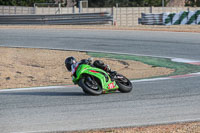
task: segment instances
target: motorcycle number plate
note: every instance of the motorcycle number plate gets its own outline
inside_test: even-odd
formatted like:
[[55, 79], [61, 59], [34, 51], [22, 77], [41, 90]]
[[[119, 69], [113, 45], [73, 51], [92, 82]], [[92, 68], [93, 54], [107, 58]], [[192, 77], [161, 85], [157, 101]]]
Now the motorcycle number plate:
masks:
[[115, 88], [114, 83], [110, 83], [109, 85], [108, 83], [108, 89], [112, 89]]

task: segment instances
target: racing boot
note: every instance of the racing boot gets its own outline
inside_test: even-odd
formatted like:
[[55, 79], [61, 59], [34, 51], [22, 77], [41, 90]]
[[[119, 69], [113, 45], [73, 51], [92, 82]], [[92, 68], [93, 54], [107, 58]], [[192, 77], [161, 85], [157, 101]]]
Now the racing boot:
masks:
[[112, 81], [114, 81], [115, 77], [117, 73], [116, 71], [112, 71], [111, 68], [108, 72], [110, 76]]

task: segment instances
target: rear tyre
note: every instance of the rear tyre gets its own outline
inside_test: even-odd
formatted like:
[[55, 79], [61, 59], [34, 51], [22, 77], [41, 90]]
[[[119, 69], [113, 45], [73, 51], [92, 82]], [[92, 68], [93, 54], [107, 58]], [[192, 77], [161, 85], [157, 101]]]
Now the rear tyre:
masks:
[[124, 76], [120, 74], [117, 74], [115, 80], [117, 84], [119, 87], [119, 91], [123, 93], [127, 93], [131, 92], [133, 87], [132, 88], [132, 84], [129, 79], [128, 79]]
[[96, 80], [97, 80], [97, 79], [93, 77], [88, 75], [89, 76], [86, 76], [80, 79], [78, 85], [79, 83], [79, 85], [83, 90], [86, 94], [93, 95], [98, 95], [102, 94], [103, 90], [102, 88]]

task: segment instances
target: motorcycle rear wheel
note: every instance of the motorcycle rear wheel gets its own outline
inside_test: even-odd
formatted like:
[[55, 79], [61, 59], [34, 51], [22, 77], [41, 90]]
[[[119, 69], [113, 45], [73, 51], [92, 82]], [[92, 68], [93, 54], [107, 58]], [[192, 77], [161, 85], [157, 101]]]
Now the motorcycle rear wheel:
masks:
[[102, 94], [103, 90], [102, 88], [96, 80], [95, 78], [89, 75], [87, 76], [86, 76], [80, 79], [78, 85], [79, 83], [79, 85], [83, 90], [86, 94], [93, 95], [98, 95]]

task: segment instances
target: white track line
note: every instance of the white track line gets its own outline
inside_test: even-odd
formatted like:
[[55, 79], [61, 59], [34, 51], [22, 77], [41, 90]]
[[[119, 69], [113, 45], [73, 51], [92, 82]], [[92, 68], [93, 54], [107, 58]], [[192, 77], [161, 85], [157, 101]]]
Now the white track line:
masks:
[[193, 63], [200, 62], [200, 61], [196, 60], [193, 60], [181, 58], [174, 58], [170, 60], [174, 62], [188, 63]]
[[63, 88], [72, 87], [72, 85], [68, 85], [70, 86], [52, 86], [38, 87], [25, 88], [21, 88], [7, 89], [0, 90], [0, 92], [8, 92], [21, 91], [25, 91], [38, 90], [52, 89], [62, 89]]
[[170, 79], [172, 78], [165, 77], [163, 78], [159, 78], [147, 79], [135, 80], [131, 80], [132, 83], [144, 82], [153, 81], [166, 80]]

